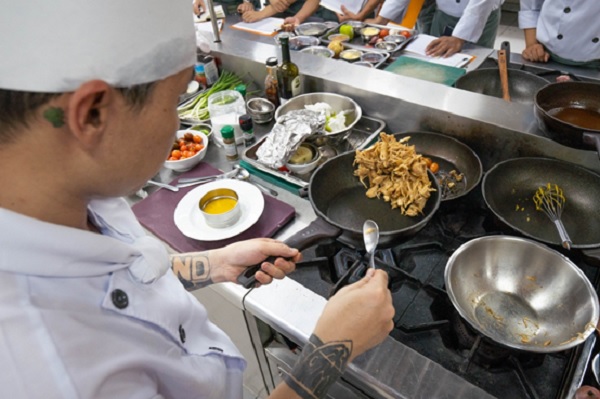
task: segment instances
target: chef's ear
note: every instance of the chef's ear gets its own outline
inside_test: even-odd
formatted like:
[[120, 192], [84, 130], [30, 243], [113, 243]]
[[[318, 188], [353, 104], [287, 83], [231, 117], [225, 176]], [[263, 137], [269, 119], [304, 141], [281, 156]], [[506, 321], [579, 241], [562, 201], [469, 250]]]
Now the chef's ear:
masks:
[[86, 82], [73, 92], [70, 97], [67, 109], [67, 116], [66, 121], [71, 132], [79, 141], [82, 146], [89, 149], [95, 146], [101, 139], [104, 132], [107, 127], [110, 107], [110, 103], [114, 98], [114, 89], [104, 81], [98, 80], [95, 80]]

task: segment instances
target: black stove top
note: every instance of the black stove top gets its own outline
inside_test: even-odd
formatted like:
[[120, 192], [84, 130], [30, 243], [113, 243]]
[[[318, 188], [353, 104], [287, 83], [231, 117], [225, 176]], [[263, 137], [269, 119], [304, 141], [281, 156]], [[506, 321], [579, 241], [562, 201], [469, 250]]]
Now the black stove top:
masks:
[[[476, 237], [500, 234], [518, 234], [500, 225], [484, 204], [480, 189], [475, 189], [465, 198], [443, 203], [429, 224], [410, 240], [394, 248], [376, 251], [376, 266], [387, 271], [390, 278], [390, 288], [396, 312], [394, 319], [395, 327], [390, 336], [498, 398], [563, 399], [571, 383], [574, 366], [582, 354], [581, 346], [565, 351], [546, 355], [519, 351], [500, 346], [477, 333], [461, 319], [444, 290], [444, 272], [446, 263], [451, 254], [462, 244]], [[343, 286], [363, 277], [367, 268], [364, 253], [335, 242], [318, 245], [303, 252], [304, 260], [290, 277], [322, 296], [327, 298]], [[600, 270], [577, 251], [566, 253], [585, 273], [595, 287], [600, 287]]]

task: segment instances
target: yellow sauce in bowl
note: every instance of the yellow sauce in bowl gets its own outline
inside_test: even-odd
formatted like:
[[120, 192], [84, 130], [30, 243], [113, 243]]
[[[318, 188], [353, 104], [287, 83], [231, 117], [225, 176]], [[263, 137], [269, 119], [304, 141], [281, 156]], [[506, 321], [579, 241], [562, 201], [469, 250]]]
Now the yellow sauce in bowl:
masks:
[[220, 214], [225, 213], [230, 211], [234, 208], [238, 201], [234, 198], [226, 197], [218, 197], [205, 204], [203, 211], [209, 214]]

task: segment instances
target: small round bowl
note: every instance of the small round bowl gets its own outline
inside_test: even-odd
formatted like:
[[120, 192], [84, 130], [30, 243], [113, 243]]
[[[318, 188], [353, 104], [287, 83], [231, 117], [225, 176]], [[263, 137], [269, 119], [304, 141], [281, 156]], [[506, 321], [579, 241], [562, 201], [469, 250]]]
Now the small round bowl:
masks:
[[205, 219], [207, 225], [214, 228], [223, 228], [230, 227], [238, 221], [241, 215], [241, 208], [239, 205], [239, 197], [235, 190], [227, 188], [219, 188], [208, 191], [199, 201], [199, 206], [201, 213]]
[[321, 36], [329, 29], [326, 24], [317, 22], [311, 22], [307, 23], [304, 23], [297, 26], [295, 30], [296, 34], [302, 36]]
[[365, 23], [361, 21], [347, 21], [343, 23], [346, 24], [347, 24], [353, 27], [353, 28], [355, 35], [359, 35], [361, 30], [365, 27]]
[[390, 42], [396, 44], [394, 45], [399, 45], [405, 42], [407, 39], [405, 36], [401, 35], [392, 35], [390, 34], [384, 38], [384, 42]]
[[342, 51], [339, 56], [339, 58], [345, 61], [350, 62], [354, 62], [359, 61], [362, 54], [363, 53], [359, 50], [353, 49], [349, 49]]
[[384, 41], [375, 44], [375, 48], [386, 51], [391, 52], [396, 51], [398, 46], [398, 45], [393, 42], [387, 41], [386, 42], [384, 38]]
[[380, 32], [380, 28], [370, 27], [365, 27], [360, 30], [360, 33], [363, 40], [363, 42], [368, 43], [373, 37], [378, 36]]
[[367, 62], [372, 64], [376, 64], [382, 62], [385, 57], [384, 55], [380, 53], [370, 52], [368, 53], [363, 53], [360, 59], [363, 62]]
[[191, 133], [195, 135], [199, 135], [202, 139], [203, 149], [198, 152], [193, 156], [185, 159], [172, 161], [166, 160], [164, 166], [169, 169], [179, 172], [183, 172], [187, 171], [191, 169], [195, 166], [205, 157], [207, 150], [209, 142], [209, 138], [203, 134], [197, 134], [200, 132], [190, 129], [180, 130], [176, 132], [175, 140], [181, 138], [187, 133]]
[[307, 47], [320, 45], [320, 40], [318, 37], [310, 36], [296, 36], [289, 39], [289, 46], [290, 50], [299, 51]]
[[188, 128], [188, 130], [192, 130], [196, 132], [199, 132], [203, 134], [207, 137], [210, 138], [213, 132], [212, 126], [210, 124], [204, 123], [200, 123], [192, 126]]
[[304, 147], [310, 150], [312, 155], [311, 159], [306, 162], [302, 163], [293, 163], [287, 162], [285, 165], [287, 169], [291, 172], [298, 174], [305, 174], [310, 172], [315, 169], [318, 165], [322, 154], [318, 151], [317, 147], [312, 144], [304, 142], [299, 147]]
[[321, 46], [311, 46], [303, 49], [301, 52], [315, 55], [327, 58], [333, 58], [335, 54], [333, 51], [328, 48]]
[[290, 41], [293, 37], [297, 36], [292, 32], [284, 32], [286, 31], [278, 33], [274, 37], [275, 43], [278, 45], [280, 45], [280, 39], [283, 37], [288, 37]]
[[268, 100], [260, 97], [256, 97], [251, 99], [247, 101], [246, 107], [249, 113], [252, 117], [254, 123], [260, 124], [264, 124], [270, 122], [273, 118], [275, 110], [275, 106]]
[[328, 40], [333, 41], [347, 42], [351, 39], [350, 38], [348, 35], [344, 34], [333, 34], [328, 36]]

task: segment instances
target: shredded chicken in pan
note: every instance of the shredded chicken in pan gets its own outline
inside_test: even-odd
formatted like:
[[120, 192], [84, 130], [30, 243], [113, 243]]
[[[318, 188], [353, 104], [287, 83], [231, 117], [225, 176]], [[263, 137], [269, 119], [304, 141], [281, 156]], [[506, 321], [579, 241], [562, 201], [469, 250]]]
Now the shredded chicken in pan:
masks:
[[[411, 138], [407, 136], [399, 141], [392, 135], [380, 133], [381, 140], [371, 147], [362, 151], [356, 150], [354, 164], [358, 166], [354, 174], [360, 178], [362, 184], [368, 188], [366, 195], [370, 198], [382, 198], [391, 204], [392, 209], [399, 208], [403, 215], [416, 216], [422, 213], [431, 192], [436, 190], [432, 188], [427, 172], [427, 165], [423, 156], [416, 153], [414, 146], [404, 144]], [[368, 179], [369, 186], [365, 183], [365, 178]]]

